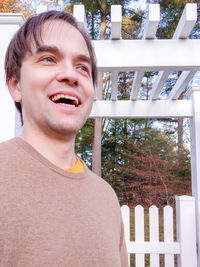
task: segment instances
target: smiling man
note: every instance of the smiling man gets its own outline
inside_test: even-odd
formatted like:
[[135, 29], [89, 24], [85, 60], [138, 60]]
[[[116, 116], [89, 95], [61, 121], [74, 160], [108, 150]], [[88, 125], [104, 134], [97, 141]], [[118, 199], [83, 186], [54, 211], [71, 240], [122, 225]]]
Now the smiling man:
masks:
[[0, 204], [0, 267], [7, 267], [46, 267], [81, 267], [128, 267], [127, 255], [120, 209], [117, 198], [111, 187], [104, 180], [97, 176], [88, 169], [84, 162], [77, 158], [74, 151], [75, 137], [86, 121], [90, 113], [92, 107], [97, 74], [94, 52], [89, 38], [83, 29], [79, 28], [73, 16], [65, 12], [50, 11], [28, 19], [15, 35], [11, 41], [7, 51], [5, 62], [6, 79], [9, 91], [21, 115], [23, 126], [23, 130], [21, 136], [0, 144]]

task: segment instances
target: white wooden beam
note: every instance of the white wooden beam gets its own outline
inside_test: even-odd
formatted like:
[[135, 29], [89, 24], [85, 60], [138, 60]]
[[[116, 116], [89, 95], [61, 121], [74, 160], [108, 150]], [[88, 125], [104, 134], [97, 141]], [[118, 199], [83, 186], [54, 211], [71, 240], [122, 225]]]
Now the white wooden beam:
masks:
[[15, 107], [14, 102], [11, 98], [7, 88], [6, 86], [4, 68], [3, 69], [4, 64], [5, 54], [8, 46], [11, 39], [15, 33], [24, 22], [25, 20], [23, 14], [15, 13], [1, 13], [0, 16], [0, 34], [1, 38], [0, 45], [0, 82], [1, 86], [0, 95], [0, 123], [1, 127], [0, 134], [0, 142], [7, 140], [14, 137], [16, 132], [16, 126], [15, 122], [16, 111]]
[[[135, 266], [145, 266], [144, 260], [142, 258], [141, 260], [141, 255], [146, 254], [163, 254], [167, 255], [172, 254], [179, 254], [181, 250], [180, 243], [176, 242], [153, 242], [151, 243], [146, 241], [142, 242], [140, 241], [136, 242], [132, 241], [130, 241], [126, 243], [128, 253], [132, 253], [136, 254], [137, 257], [140, 257], [138, 262], [136, 262], [140, 264]], [[141, 220], [139, 220], [140, 225], [141, 224]], [[154, 266], [156, 265], [152, 265], [150, 266]]]
[[[193, 3], [187, 3], [185, 6], [184, 10], [178, 24], [175, 32], [173, 36], [173, 39], [184, 39], [188, 38], [197, 20], [197, 4]], [[177, 99], [180, 95], [182, 93], [189, 82], [193, 77], [195, 73], [196, 72], [190, 72], [192, 73], [185, 71], [187, 72], [183, 72], [177, 81], [168, 98]]]
[[[155, 36], [157, 31], [158, 25], [160, 18], [160, 5], [158, 4], [149, 4], [148, 15], [144, 28], [144, 29], [143, 39], [153, 39]], [[131, 101], [132, 100], [136, 100], [138, 96], [139, 91], [141, 87], [142, 80], [145, 72], [143, 71], [139, 71], [141, 72], [135, 72], [134, 81], [133, 79], [133, 84], [130, 96]]]
[[177, 240], [179, 244], [180, 242], [180, 252], [178, 255], [178, 266], [185, 267], [191, 266], [194, 267], [198, 267], [197, 262], [197, 257], [196, 236], [196, 231], [195, 210], [195, 198], [190, 196], [180, 196], [176, 197], [176, 220]]
[[[143, 40], [144, 39], [152, 39], [155, 37], [160, 19], [160, 5], [158, 4], [149, 4], [148, 15], [144, 28]], [[140, 71], [142, 72], [136, 72], [134, 77], [133, 84], [130, 97], [131, 100], [136, 100], [140, 89], [141, 87], [141, 83], [144, 75], [144, 71]]]
[[192, 90], [193, 92], [192, 87], [194, 86], [190, 86], [187, 91], [186, 90], [185, 97], [186, 99], [190, 99], [192, 94]]
[[87, 27], [87, 22], [86, 18], [85, 9], [84, 5], [74, 5], [73, 8], [73, 15], [76, 19], [79, 25], [80, 26], [86, 29]]
[[[198, 250], [199, 252], [200, 241], [200, 188], [200, 139], [199, 135], [200, 131], [200, 104], [199, 106], [200, 100], [200, 86], [194, 86], [196, 87], [192, 87], [193, 115], [193, 116], [190, 121], [190, 129], [191, 151], [191, 162], [192, 190], [192, 195], [195, 196], [196, 204], [196, 215], [197, 235], [197, 242]], [[200, 266], [200, 253], [198, 253], [197, 258], [198, 256], [198, 266]]]
[[[173, 39], [185, 39], [189, 37], [189, 35], [193, 28], [197, 20], [197, 5], [193, 3], [187, 3], [185, 7], [181, 17], [178, 24], [175, 32], [173, 36]], [[157, 79], [153, 86], [150, 97], [150, 99], [156, 99], [159, 95], [170, 73], [171, 72], [159, 72]]]
[[141, 87], [142, 80], [144, 76], [145, 71], [144, 73], [144, 71], [139, 71], [141, 72], [135, 72], [133, 83], [130, 95], [130, 100], [137, 100], [138, 94]]
[[186, 87], [193, 77], [195, 75], [196, 71], [183, 71], [178, 79], [176, 83], [172, 89], [168, 97], [168, 99], [170, 99], [174, 100], [178, 99], [181, 94], [185, 89]]
[[105, 117], [110, 118], [161, 118], [184, 117], [192, 117], [193, 113], [192, 112], [192, 100], [160, 100], [155, 101], [151, 100], [144, 101], [140, 100], [134, 101], [128, 100], [108, 101], [94, 100], [92, 111], [90, 115], [91, 118], [101, 118]]
[[120, 39], [121, 39], [121, 31], [122, 15], [122, 9], [121, 5], [111, 5], [111, 39], [115, 40]]
[[118, 72], [112, 72], [111, 77], [111, 100], [117, 100], [118, 86]]
[[[170, 70], [199, 70], [200, 66], [200, 52], [199, 54], [200, 41], [199, 39], [185, 40], [172, 40], [166, 39], [164, 40], [94, 40], [93, 42], [96, 54], [99, 71], [147, 71]], [[102, 50], [104, 55], [102, 57]]]
[[187, 3], [184, 9], [173, 37], [175, 39], [184, 39], [188, 38], [197, 20], [197, 4], [195, 3]]
[[155, 82], [154, 82], [150, 96], [151, 101], [152, 100], [156, 100], [158, 97], [168, 77], [170, 73], [170, 71], [161, 71], [158, 73], [158, 77], [157, 77]]
[[22, 26], [25, 21], [25, 19], [22, 13], [0, 13], [0, 25], [4, 25], [5, 28], [7, 27], [5, 25], [17, 25], [17, 27]]
[[148, 14], [147, 19], [145, 24], [144, 29], [143, 39], [153, 39], [155, 37], [157, 30], [160, 19], [160, 5], [158, 4], [149, 4]]

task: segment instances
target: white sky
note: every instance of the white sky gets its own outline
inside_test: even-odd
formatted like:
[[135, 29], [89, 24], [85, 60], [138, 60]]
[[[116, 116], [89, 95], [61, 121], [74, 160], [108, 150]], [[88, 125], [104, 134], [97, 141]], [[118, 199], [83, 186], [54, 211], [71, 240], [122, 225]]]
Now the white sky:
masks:
[[135, 1], [137, 0], [132, 0], [132, 2], [128, 5], [132, 8], [142, 10], [146, 9], [146, 0], [141, 0]]

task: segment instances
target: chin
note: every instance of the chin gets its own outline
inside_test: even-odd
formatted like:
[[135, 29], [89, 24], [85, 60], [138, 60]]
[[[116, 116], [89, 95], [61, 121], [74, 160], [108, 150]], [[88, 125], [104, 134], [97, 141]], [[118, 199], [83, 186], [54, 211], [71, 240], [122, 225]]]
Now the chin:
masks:
[[52, 126], [48, 125], [50, 126], [48, 127], [51, 131], [55, 133], [55, 135], [62, 136], [76, 135], [81, 128], [81, 127], [72, 125], [74, 126], [66, 125], [68, 126], [62, 125], [63, 126], [59, 125], [50, 125]]

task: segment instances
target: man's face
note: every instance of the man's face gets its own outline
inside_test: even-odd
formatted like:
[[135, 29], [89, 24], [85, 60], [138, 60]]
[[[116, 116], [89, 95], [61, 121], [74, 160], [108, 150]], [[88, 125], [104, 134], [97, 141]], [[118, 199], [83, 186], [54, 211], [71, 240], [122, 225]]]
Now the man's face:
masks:
[[67, 136], [71, 134], [75, 136], [78, 130], [83, 126], [91, 111], [94, 95], [90, 57], [88, 49], [84, 39], [78, 30], [67, 22], [57, 20], [51, 21], [45, 23], [42, 29], [42, 39], [40, 48], [32, 47], [32, 54], [28, 53], [22, 63], [20, 75], [20, 80], [16, 86], [19, 92], [18, 101], [22, 106], [22, 110], [24, 126], [24, 132], [39, 130], [48, 135], [59, 135], [63, 137]]

